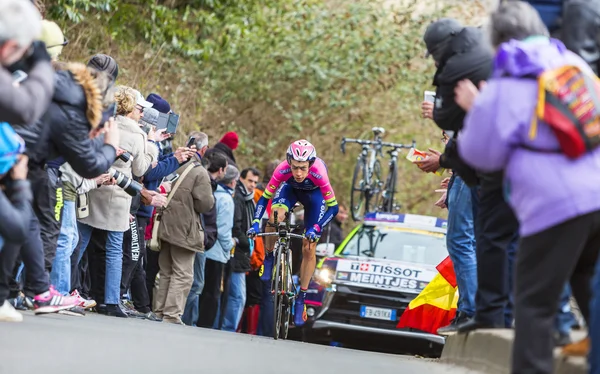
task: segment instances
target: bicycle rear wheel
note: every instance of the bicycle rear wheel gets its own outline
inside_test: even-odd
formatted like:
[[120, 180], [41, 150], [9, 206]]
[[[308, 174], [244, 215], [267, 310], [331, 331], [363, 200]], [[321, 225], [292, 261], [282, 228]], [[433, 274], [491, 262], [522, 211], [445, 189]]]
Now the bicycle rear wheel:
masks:
[[274, 326], [273, 331], [273, 335], [275, 340], [279, 339], [281, 331], [283, 306], [284, 297], [282, 293], [284, 285], [282, 274], [282, 266], [281, 266], [283, 257], [281, 251], [279, 243], [277, 243], [275, 252], [276, 256], [274, 260], [275, 272], [273, 279], [273, 286], [272, 288], [274, 293], [273, 308], [274, 308], [273, 319]]
[[350, 196], [351, 214], [354, 221], [360, 221], [362, 218], [364, 213], [368, 208], [366, 173], [366, 166], [363, 160], [359, 158], [356, 164], [352, 180], [351, 194]]

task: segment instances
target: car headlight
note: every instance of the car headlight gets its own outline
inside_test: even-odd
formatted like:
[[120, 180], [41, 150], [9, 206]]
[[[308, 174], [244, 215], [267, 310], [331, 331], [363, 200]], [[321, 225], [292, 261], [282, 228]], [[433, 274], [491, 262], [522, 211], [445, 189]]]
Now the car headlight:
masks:
[[324, 267], [326, 268], [322, 268], [317, 272], [316, 277], [316, 281], [320, 284], [324, 286], [328, 286], [332, 283], [333, 279], [334, 273], [331, 268]]

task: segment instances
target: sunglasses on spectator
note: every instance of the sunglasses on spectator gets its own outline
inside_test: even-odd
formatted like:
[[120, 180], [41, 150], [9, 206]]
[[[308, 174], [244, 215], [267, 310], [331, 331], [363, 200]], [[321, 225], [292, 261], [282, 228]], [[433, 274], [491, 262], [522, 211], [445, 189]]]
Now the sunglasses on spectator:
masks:
[[47, 48], [51, 48], [60, 46], [64, 47], [68, 45], [69, 44], [69, 40], [65, 38], [64, 37], [64, 41], [63, 43], [49, 46], [47, 46]]

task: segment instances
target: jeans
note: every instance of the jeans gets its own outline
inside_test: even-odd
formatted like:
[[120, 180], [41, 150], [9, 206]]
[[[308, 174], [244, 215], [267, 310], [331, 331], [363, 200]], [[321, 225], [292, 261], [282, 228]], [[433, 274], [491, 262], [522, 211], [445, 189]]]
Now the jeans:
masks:
[[230, 279], [230, 285], [227, 304], [221, 330], [235, 332], [241, 319], [246, 301], [246, 277], [245, 273], [232, 272]]
[[186, 325], [193, 326], [197, 324], [199, 312], [199, 299], [204, 287], [204, 276], [205, 254], [204, 252], [199, 252], [195, 254], [194, 267], [194, 279], [189, 293], [187, 299], [183, 315], [182, 316], [182, 320]]
[[477, 264], [475, 248], [475, 238], [473, 222], [473, 211], [472, 206], [471, 191], [459, 176], [453, 176], [449, 191], [448, 204], [447, 248], [454, 267], [459, 291], [458, 312], [462, 312], [471, 317], [475, 314], [475, 296], [477, 288]]
[[[104, 304], [118, 304], [120, 300], [120, 287], [122, 272], [122, 260], [123, 254], [122, 250], [123, 236], [124, 232], [114, 232], [108, 231], [107, 234], [105, 250], [106, 250], [106, 268], [104, 286]], [[79, 229], [81, 237], [81, 245], [80, 260], [84, 250], [88, 245], [94, 230], [100, 230], [84, 224], [79, 223]]]
[[595, 275], [592, 284], [592, 290], [594, 290], [593, 296], [590, 305], [590, 315], [589, 324], [589, 335], [591, 339], [591, 349], [589, 355], [590, 374], [600, 374], [600, 260], [598, 260], [596, 266]]
[[62, 222], [57, 244], [56, 255], [53, 262], [50, 274], [50, 282], [55, 286], [57, 291], [66, 296], [71, 290], [71, 257], [77, 246], [79, 238], [76, 215], [76, 203], [73, 201], [64, 201]]
[[555, 319], [556, 331], [564, 335], [568, 335], [575, 321], [573, 314], [571, 313], [570, 302], [571, 290], [569, 285], [566, 285], [560, 297], [559, 309]]

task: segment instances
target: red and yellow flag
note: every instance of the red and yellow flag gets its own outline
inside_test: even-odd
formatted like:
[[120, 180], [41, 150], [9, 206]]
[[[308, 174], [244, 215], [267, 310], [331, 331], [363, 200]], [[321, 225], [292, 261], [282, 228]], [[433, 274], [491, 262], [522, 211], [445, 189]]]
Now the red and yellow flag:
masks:
[[409, 305], [402, 315], [397, 325], [397, 328], [411, 328], [435, 334], [438, 328], [448, 325], [455, 315], [458, 301], [458, 295], [456, 283], [456, 277], [451, 260], [448, 256], [436, 267], [439, 273], [433, 279]]

